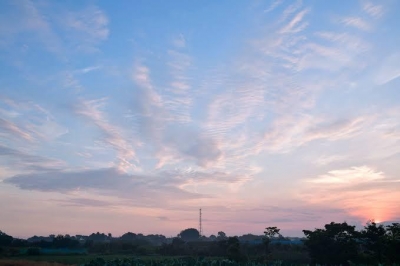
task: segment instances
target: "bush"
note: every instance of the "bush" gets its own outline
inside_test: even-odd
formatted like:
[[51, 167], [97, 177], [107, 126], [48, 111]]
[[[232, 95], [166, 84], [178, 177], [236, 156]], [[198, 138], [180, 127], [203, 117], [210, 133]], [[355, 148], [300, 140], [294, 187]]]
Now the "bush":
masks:
[[34, 247], [30, 247], [32, 248], [28, 248], [27, 251], [27, 255], [32, 256], [36, 256], [41, 254], [40, 249], [41, 248]]

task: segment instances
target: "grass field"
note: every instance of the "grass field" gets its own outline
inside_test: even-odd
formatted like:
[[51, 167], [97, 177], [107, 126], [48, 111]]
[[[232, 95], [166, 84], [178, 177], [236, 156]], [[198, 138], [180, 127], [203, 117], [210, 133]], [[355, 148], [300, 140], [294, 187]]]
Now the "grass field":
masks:
[[66, 264], [57, 263], [51, 262], [39, 261], [21, 260], [20, 260], [1, 259], [0, 260], [0, 266], [65, 266]]
[[[51, 255], [29, 256], [20, 256], [4, 259], [0, 259], [0, 266], [9, 265], [7, 266], [16, 265], [35, 265], [48, 266], [52, 265], [56, 266], [61, 265], [79, 265], [90, 261], [96, 258], [112, 259], [119, 258], [130, 258], [133, 256], [121, 255], [96, 255]], [[29, 262], [32, 264], [3, 264], [5, 263], [9, 263], [11, 262], [21, 262], [25, 263]], [[43, 264], [38, 264], [40, 262]]]
[[[0, 259], [0, 266], [13, 266], [32, 265], [49, 266], [72, 265], [78, 265], [90, 262], [92, 260], [98, 258], [102, 258], [106, 260], [118, 259], [131, 258], [136, 257], [132, 255], [104, 255], [90, 254], [88, 255], [50, 255], [28, 256], [18, 256], [10, 258], [4, 259]], [[158, 256], [140, 256], [140, 259], [147, 260], [162, 260], [166, 258], [173, 258], [171, 257], [166, 257], [156, 255]], [[174, 258], [180, 258], [179, 256]], [[9, 264], [13, 262], [15, 264]], [[29, 262], [31, 264], [26, 264]]]

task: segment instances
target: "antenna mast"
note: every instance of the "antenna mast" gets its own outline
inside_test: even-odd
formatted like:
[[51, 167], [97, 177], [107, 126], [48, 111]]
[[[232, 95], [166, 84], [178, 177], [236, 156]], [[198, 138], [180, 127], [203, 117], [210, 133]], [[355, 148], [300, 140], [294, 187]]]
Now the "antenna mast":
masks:
[[201, 237], [202, 235], [203, 232], [202, 231], [202, 209], [199, 209], [199, 233]]

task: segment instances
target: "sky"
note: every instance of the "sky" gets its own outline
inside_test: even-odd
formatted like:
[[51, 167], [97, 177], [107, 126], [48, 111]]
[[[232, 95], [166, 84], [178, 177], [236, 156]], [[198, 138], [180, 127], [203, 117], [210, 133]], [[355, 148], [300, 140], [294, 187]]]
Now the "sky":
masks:
[[302, 230], [319, 228], [332, 221], [361, 226], [371, 219], [379, 222], [400, 221], [400, 30], [400, 1], [321, 1], [199, 0], [155, 1], [52, 1], [8, 0], [0, 3], [0, 230], [16, 237], [56, 234], [89, 234], [96, 231], [118, 235], [129, 232], [175, 236], [185, 228], [198, 228], [199, 208], [203, 213], [203, 233], [208, 236], [222, 230], [229, 235], [261, 234], [267, 226], [277, 226], [285, 236], [302, 236]]

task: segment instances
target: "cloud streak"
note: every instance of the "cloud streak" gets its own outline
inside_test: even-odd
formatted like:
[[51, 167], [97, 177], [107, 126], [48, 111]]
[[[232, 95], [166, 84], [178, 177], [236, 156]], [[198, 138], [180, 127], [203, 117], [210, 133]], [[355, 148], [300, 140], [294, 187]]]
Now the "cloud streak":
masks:
[[99, 99], [93, 100], [82, 101], [77, 104], [73, 107], [74, 112], [78, 115], [86, 119], [92, 123], [102, 132], [104, 137], [103, 141], [117, 151], [117, 162], [116, 162], [118, 169], [126, 171], [136, 169], [138, 165], [134, 163], [137, 159], [135, 151], [133, 147], [122, 135], [122, 129], [115, 126], [110, 123], [101, 109], [105, 103], [105, 99]]
[[320, 206], [327, 205], [345, 209], [349, 214], [364, 220], [375, 219], [380, 221], [389, 220], [397, 217], [397, 213], [394, 210], [398, 209], [399, 205], [396, 199], [400, 196], [398, 192], [399, 180], [386, 177], [384, 173], [364, 165], [364, 166], [351, 167], [346, 169], [339, 169], [330, 171], [326, 174], [321, 175], [316, 178], [306, 180], [301, 195], [302, 199], [308, 202]]

